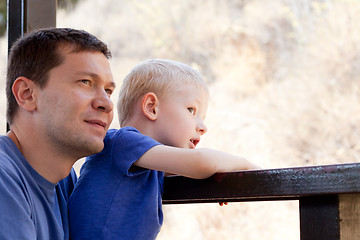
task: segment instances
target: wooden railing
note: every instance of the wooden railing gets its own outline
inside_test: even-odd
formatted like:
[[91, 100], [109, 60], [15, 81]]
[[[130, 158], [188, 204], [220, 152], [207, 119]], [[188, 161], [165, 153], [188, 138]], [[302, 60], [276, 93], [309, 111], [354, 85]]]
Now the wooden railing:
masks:
[[299, 200], [300, 228], [300, 240], [360, 240], [360, 163], [348, 164], [305, 167], [234, 172], [228, 173], [219, 173], [207, 179], [201, 180], [191, 179], [179, 176], [167, 177], [164, 184], [163, 204], [170, 204], [225, 202], [264, 201], [291, 200]]

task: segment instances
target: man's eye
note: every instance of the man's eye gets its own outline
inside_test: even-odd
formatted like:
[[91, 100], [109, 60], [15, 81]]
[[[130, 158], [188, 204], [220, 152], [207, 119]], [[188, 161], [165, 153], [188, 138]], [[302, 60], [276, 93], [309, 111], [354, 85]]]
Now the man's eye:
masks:
[[90, 80], [83, 79], [82, 81], [81, 79], [81, 82], [87, 85], [91, 85], [91, 84]]
[[193, 115], [195, 114], [195, 108], [191, 107], [190, 107], [188, 108], [187, 108], [189, 112]]

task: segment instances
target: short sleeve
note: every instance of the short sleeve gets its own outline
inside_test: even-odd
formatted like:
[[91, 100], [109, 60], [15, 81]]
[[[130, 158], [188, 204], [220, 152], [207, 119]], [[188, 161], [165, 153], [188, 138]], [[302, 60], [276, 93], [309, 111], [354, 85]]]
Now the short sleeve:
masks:
[[131, 166], [145, 153], [150, 149], [155, 146], [160, 144], [160, 143], [148, 136], [142, 134], [134, 128], [130, 127], [126, 127], [118, 131], [110, 137], [112, 141], [111, 157], [113, 164], [117, 169], [121, 173], [128, 176], [134, 176], [148, 170], [149, 169], [143, 169], [135, 172], [130, 171]]

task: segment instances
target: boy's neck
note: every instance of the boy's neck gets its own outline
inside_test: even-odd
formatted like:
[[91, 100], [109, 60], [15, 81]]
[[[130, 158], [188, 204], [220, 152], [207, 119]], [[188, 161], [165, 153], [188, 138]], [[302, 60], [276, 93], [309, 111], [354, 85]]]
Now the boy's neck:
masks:
[[137, 120], [138, 121], [132, 120], [130, 120], [123, 124], [123, 127], [133, 127], [138, 130], [141, 134], [149, 136], [155, 139], [154, 131], [154, 127], [152, 123], [153, 122], [145, 121], [147, 120], [143, 121]]

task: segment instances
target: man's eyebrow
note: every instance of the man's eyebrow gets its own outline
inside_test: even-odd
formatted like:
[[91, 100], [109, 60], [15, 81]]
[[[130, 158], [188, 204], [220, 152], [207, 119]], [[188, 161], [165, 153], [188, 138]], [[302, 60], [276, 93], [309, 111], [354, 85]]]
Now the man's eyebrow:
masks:
[[76, 75], [89, 76], [94, 78], [98, 78], [99, 77], [98, 74], [92, 72], [86, 71], [76, 71], [75, 73]]
[[[79, 76], [88, 76], [95, 79], [100, 77], [99, 76], [99, 75], [95, 73], [86, 71], [76, 71], [75, 74]], [[113, 81], [111, 81], [110, 84], [111, 87], [116, 88], [116, 83]]]

